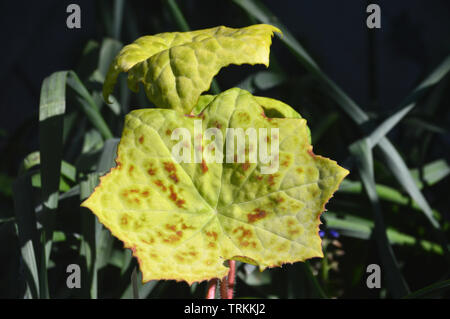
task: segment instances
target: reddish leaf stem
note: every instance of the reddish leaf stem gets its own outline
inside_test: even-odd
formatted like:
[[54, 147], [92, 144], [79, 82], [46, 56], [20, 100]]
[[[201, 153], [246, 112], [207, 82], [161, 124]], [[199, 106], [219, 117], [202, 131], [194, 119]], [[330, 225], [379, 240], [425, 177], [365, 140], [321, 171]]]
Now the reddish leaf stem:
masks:
[[227, 290], [227, 299], [232, 299], [233, 297], [234, 290], [235, 286], [236, 274], [236, 261], [234, 260], [230, 260], [229, 263], [230, 270], [228, 275]]
[[226, 276], [221, 280], [220, 289], [221, 298], [224, 299], [232, 299], [233, 297], [235, 283], [236, 265], [236, 261], [232, 260], [228, 260], [228, 265], [230, 269], [228, 275]]
[[208, 287], [207, 292], [206, 299], [215, 299], [215, 292], [217, 287], [218, 279], [211, 279], [208, 283]]
[[221, 299], [229, 299], [228, 296], [228, 276], [226, 276], [221, 280], [220, 285], [220, 293]]

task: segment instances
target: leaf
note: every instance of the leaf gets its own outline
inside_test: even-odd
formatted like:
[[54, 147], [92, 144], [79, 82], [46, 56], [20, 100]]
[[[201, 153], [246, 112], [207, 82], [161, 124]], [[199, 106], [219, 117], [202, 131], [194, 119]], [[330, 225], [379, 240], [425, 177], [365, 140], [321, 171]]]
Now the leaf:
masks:
[[189, 114], [197, 102], [201, 93], [209, 89], [212, 80], [222, 67], [232, 64], [260, 64], [269, 65], [269, 49], [273, 32], [280, 32], [277, 28], [269, 25], [261, 24], [239, 29], [235, 29], [222, 26], [213, 28], [187, 32], [181, 32], [163, 33], [139, 38], [133, 43], [124, 47], [111, 65], [106, 78], [103, 89], [103, 94], [106, 102], [112, 92], [118, 76], [122, 72], [128, 72], [128, 86], [132, 91], [137, 92], [139, 82], [144, 85], [147, 96], [158, 108], [170, 108]]
[[27, 290], [26, 297], [33, 298], [37, 298], [41, 297], [42, 292], [40, 291], [41, 287], [42, 277], [41, 279], [42, 272], [39, 271], [39, 251], [44, 249], [38, 239], [39, 235], [37, 229], [36, 214], [35, 216], [32, 198], [31, 175], [31, 171], [17, 178], [13, 185], [13, 197], [15, 209], [15, 215], [17, 223], [18, 233], [22, 259], [23, 258], [25, 278], [27, 286]]
[[[224, 277], [229, 269], [223, 265], [225, 260], [233, 259], [256, 264], [261, 269], [323, 256], [318, 229], [324, 206], [348, 172], [333, 161], [313, 154], [305, 119], [298, 118], [268, 118], [257, 100], [249, 92], [234, 88], [215, 96], [202, 113], [196, 116], [185, 116], [173, 110], [157, 109], [136, 110], [126, 116], [124, 131], [118, 149], [117, 166], [101, 179], [100, 185], [82, 205], [91, 209], [105, 226], [129, 248], [138, 259], [144, 282], [156, 279], [168, 279], [183, 280], [189, 283]], [[185, 141], [192, 153], [198, 132], [194, 132], [194, 125], [197, 120], [202, 120], [203, 129], [216, 127], [225, 137], [226, 128], [278, 128], [278, 133], [270, 137], [268, 144], [279, 142], [279, 156], [272, 164], [279, 164], [278, 171], [262, 175], [264, 164], [260, 162], [226, 163], [208, 162], [192, 163], [176, 162], [171, 151], [179, 141], [170, 139], [175, 128], [186, 128], [192, 137]], [[255, 148], [255, 144], [246, 139], [244, 154]], [[204, 157], [209, 146], [203, 139], [202, 147]], [[222, 161], [227, 158], [225, 149], [229, 145], [224, 143]], [[239, 153], [234, 149], [231, 158]]]

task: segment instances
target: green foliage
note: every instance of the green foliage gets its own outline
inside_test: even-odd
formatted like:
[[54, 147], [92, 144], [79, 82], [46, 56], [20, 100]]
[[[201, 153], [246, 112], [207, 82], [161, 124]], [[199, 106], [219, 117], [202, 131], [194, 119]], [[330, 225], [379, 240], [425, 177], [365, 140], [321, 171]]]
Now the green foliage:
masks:
[[118, 75], [122, 72], [128, 72], [128, 87], [137, 93], [139, 82], [144, 85], [147, 96], [158, 108], [169, 108], [189, 114], [196, 104], [201, 93], [209, 89], [212, 80], [222, 67], [232, 64], [263, 64], [268, 66], [272, 33], [280, 30], [272, 26], [262, 24], [239, 29], [228, 28], [223, 26], [219, 27], [189, 32], [173, 32], [141, 37], [131, 44], [124, 47], [111, 65], [104, 84], [103, 97], [107, 100], [114, 87]]

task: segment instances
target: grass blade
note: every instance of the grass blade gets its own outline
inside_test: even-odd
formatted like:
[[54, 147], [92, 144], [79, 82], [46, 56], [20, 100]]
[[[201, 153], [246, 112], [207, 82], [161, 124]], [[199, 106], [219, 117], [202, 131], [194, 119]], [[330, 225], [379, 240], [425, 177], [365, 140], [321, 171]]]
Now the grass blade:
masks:
[[[359, 217], [346, 214], [343, 214], [342, 217], [335, 213], [328, 211], [324, 216], [327, 227], [332, 229], [336, 229], [341, 235], [365, 240], [370, 239], [374, 225], [373, 221]], [[391, 228], [387, 228], [386, 232], [390, 245], [400, 245], [419, 246], [426, 251], [430, 251], [442, 255], [443, 251], [440, 245], [426, 240], [419, 240], [414, 236], [403, 233]]]
[[304, 270], [307, 277], [314, 289], [319, 298], [323, 299], [327, 299], [329, 298], [326, 294], [321, 286], [312, 272], [311, 267], [308, 261], [305, 261], [304, 266]]
[[[109, 230], [104, 227], [98, 220], [94, 215], [96, 230], [96, 265], [95, 269], [98, 270], [107, 265], [110, 258], [114, 243], [113, 238]], [[116, 166], [115, 159], [117, 155], [117, 147], [120, 139], [110, 139], [105, 142], [104, 147], [99, 159], [96, 170], [99, 176], [103, 175], [111, 169], [111, 168]]]
[[430, 298], [438, 293], [441, 293], [450, 289], [450, 280], [446, 280], [444, 281], [438, 282], [426, 287], [412, 293], [404, 297], [404, 298], [408, 299], [425, 298]]
[[44, 80], [41, 89], [39, 112], [39, 140], [40, 150], [41, 180], [43, 206], [43, 210], [50, 213], [45, 214], [46, 218], [42, 221], [43, 225], [40, 236], [42, 244], [44, 248], [41, 253], [42, 257], [40, 260], [40, 298], [49, 298], [48, 284], [47, 279], [47, 265], [51, 254], [54, 220], [54, 213], [58, 206], [59, 188], [61, 173], [61, 169], [63, 150], [63, 133], [64, 118], [66, 106], [66, 84], [68, 71], [60, 71], [52, 74]]
[[92, 97], [75, 72], [69, 71], [67, 78], [67, 83], [78, 95], [78, 100], [80, 103], [82, 109], [93, 126], [97, 128], [105, 139], [112, 138], [113, 135], [108, 126], [99, 112], [99, 108]]
[[375, 225], [374, 230], [375, 238], [382, 263], [386, 270], [386, 282], [393, 297], [398, 298], [405, 296], [409, 293], [409, 289], [398, 266], [397, 261], [387, 237], [386, 230], [378, 197], [376, 192], [373, 168], [373, 162], [372, 151], [370, 147], [368, 139], [364, 139], [355, 143], [350, 146], [350, 151], [357, 159], [361, 179], [365, 189], [373, 208]]
[[388, 118], [372, 132], [368, 138], [369, 146], [371, 149], [378, 144], [380, 140], [386, 136], [395, 126], [398, 122], [402, 120], [407, 113], [415, 106], [415, 102], [403, 108]]
[[[441, 159], [435, 161], [428, 164], [423, 167], [423, 179], [427, 184], [427, 185], [431, 186], [437, 183], [447, 177], [450, 173], [450, 167], [445, 159]], [[419, 169], [411, 170], [411, 174], [416, 182], [417, 186], [422, 189], [423, 184], [420, 178]]]
[[123, 16], [124, 6], [124, 0], [114, 0], [113, 23], [113, 35], [115, 39], [120, 39], [120, 35], [121, 33]]
[[187, 22], [177, 4], [175, 0], [167, 0], [167, 3], [174, 17], [177, 24], [181, 31], [185, 32], [190, 30], [190, 28]]
[[[92, 298], [96, 300], [97, 296], [97, 233], [96, 217], [87, 209], [83, 207], [80, 207], [82, 218], [82, 236], [81, 250], [80, 254], [85, 257], [85, 270], [87, 274], [85, 282], [83, 286], [89, 288], [89, 292], [85, 292]], [[93, 173], [88, 175], [86, 180], [80, 182], [80, 197], [81, 201], [85, 200], [91, 194], [98, 183], [98, 179], [99, 177], [97, 173]]]
[[25, 280], [27, 285], [27, 291], [26, 298], [40, 298], [40, 280], [38, 266], [39, 263], [36, 252], [40, 251], [40, 246], [38, 240], [38, 236], [36, 218], [33, 202], [34, 201], [30, 200], [33, 196], [31, 184], [31, 172], [16, 179], [13, 185], [13, 196], [15, 209], [15, 213], [19, 237], [19, 242], [21, 249], [21, 253], [24, 265]]
[[139, 291], [138, 286], [137, 275], [136, 266], [133, 270], [131, 278], [133, 290], [133, 299], [139, 299]]

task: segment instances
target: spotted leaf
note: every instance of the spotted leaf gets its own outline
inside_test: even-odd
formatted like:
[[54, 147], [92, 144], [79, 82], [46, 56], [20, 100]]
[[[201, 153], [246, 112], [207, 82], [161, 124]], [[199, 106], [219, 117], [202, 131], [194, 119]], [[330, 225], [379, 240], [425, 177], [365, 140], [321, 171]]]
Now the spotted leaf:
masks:
[[133, 43], [124, 47], [111, 65], [106, 77], [103, 89], [103, 94], [106, 101], [113, 90], [118, 76], [122, 72], [128, 72], [128, 84], [130, 89], [137, 92], [139, 83], [144, 85], [147, 96], [158, 108], [171, 108], [189, 114], [196, 104], [201, 93], [209, 89], [213, 77], [218, 73], [221, 68], [231, 64], [263, 64], [268, 66], [272, 32], [280, 32], [277, 28], [270, 25], [260, 24], [239, 29], [235, 29], [222, 26], [208, 29], [186, 32], [179, 32], [163, 33], [139, 38]]
[[[143, 109], [134, 111], [127, 115], [116, 161], [118, 165], [102, 178], [100, 184], [82, 205], [93, 211], [104, 225], [129, 248], [133, 250], [134, 256], [138, 258], [144, 281], [163, 279], [183, 280], [190, 283], [226, 276], [228, 269], [223, 262], [232, 259], [253, 263], [262, 269], [322, 256], [321, 240], [318, 234], [321, 214], [326, 203], [348, 172], [333, 161], [313, 153], [306, 121], [297, 115], [293, 118], [270, 118], [263, 111], [276, 108], [280, 116], [294, 112], [288, 105], [274, 102], [270, 99], [256, 98], [246, 91], [234, 88], [217, 95], [206, 97], [207, 105], [200, 114], [187, 116], [173, 110], [163, 109]], [[272, 160], [265, 163], [258, 158], [255, 163], [249, 160], [260, 145], [249, 137], [232, 149], [226, 131], [230, 128], [241, 128], [245, 131], [250, 128], [273, 130], [275, 134], [266, 134], [267, 150], [274, 144], [278, 145], [278, 152], [273, 153]], [[198, 132], [199, 122], [203, 133], [210, 128], [226, 137], [222, 149], [216, 148], [222, 162], [206, 161], [207, 153], [211, 155], [212, 139], [208, 140]], [[191, 163], [177, 161], [173, 149], [180, 143], [188, 149]], [[177, 128], [184, 128], [189, 134], [189, 139], [172, 139]], [[196, 149], [203, 156], [201, 162], [194, 157]], [[240, 154], [245, 154], [244, 160], [239, 160]]]

